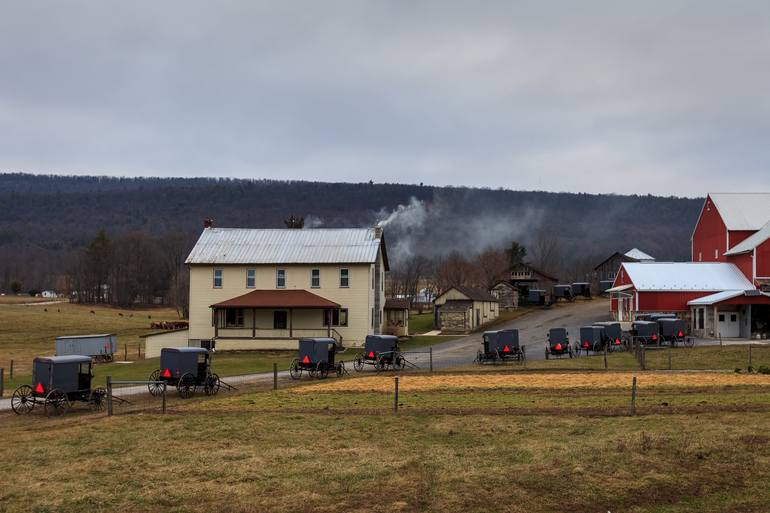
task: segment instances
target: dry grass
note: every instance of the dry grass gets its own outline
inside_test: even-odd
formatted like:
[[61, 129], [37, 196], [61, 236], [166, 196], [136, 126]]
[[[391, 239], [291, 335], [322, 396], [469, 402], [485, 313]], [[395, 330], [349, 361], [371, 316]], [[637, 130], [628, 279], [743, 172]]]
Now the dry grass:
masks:
[[[513, 388], [518, 389], [607, 389], [626, 388], [631, 385], [633, 377], [637, 377], [639, 387], [697, 387], [756, 385], [770, 385], [770, 375], [755, 375], [709, 372], [650, 372], [540, 373], [526, 373], [494, 374], [486, 372], [479, 374], [407, 375], [401, 376], [399, 386], [402, 391], [430, 391], [441, 390]], [[357, 379], [331, 381], [298, 387], [296, 393], [339, 392], [388, 392], [393, 390], [393, 376], [371, 376]]]
[[126, 310], [108, 307], [64, 303], [52, 305], [22, 306], [16, 305], [0, 306], [0, 366], [7, 368], [12, 358], [17, 374], [31, 373], [31, 361], [36, 356], [54, 354], [54, 337], [69, 335], [103, 333], [117, 333], [121, 354], [125, 344], [129, 344], [129, 357], [135, 358], [137, 354], [137, 346], [143, 342], [140, 336], [157, 330], [149, 329], [152, 321], [178, 319], [176, 312], [169, 308], [157, 309]]
[[420, 511], [507, 512], [602, 512], [606, 511], [675, 513], [690, 512], [764, 512], [770, 496], [770, 438], [765, 433], [770, 413], [683, 415], [603, 418], [545, 415], [524, 417], [475, 415], [336, 415], [274, 414], [245, 410], [224, 414], [198, 413], [195, 405], [183, 415], [138, 415], [108, 418], [103, 417], [2, 419], [0, 457], [7, 469], [0, 476], [0, 503], [4, 513], [106, 511], [117, 513], [146, 511], [191, 512], [416, 512]]
[[53, 298], [34, 297], [27, 295], [5, 295], [0, 297], [0, 305], [16, 305], [28, 303], [36, 303], [56, 301], [67, 301], [63, 299]]

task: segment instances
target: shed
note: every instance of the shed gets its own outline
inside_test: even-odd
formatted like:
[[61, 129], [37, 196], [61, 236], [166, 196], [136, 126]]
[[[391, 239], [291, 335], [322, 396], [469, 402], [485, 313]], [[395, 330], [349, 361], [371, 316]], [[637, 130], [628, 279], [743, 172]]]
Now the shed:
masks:
[[487, 291], [470, 287], [458, 286], [453, 286], [438, 295], [434, 303], [435, 307], [434, 316], [434, 325], [444, 332], [465, 333], [472, 331], [483, 325], [496, 319], [499, 314], [499, 300]]
[[385, 321], [384, 331], [389, 335], [393, 335], [403, 337], [409, 336], [409, 313], [410, 307], [409, 300], [405, 299], [391, 299], [386, 299], [384, 307]]
[[518, 308], [520, 295], [519, 289], [512, 284], [509, 280], [501, 280], [490, 289], [490, 294], [496, 298], [499, 302], [499, 306], [501, 310], [514, 310]]

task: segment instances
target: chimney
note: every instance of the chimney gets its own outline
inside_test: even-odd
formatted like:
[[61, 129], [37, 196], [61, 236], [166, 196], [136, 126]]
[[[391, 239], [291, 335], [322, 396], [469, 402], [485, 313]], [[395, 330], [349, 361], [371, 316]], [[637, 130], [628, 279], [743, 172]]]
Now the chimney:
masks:
[[381, 226], [376, 226], [374, 229], [375, 237], [378, 238], [382, 238], [384, 231], [383, 227]]
[[207, 218], [203, 220], [203, 225], [204, 229], [208, 228], [212, 228], [214, 223], [213, 219]]

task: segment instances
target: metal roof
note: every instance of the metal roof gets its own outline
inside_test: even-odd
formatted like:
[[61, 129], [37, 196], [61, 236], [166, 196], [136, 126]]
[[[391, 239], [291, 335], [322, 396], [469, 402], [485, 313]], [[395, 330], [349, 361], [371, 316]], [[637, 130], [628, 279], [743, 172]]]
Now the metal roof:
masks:
[[113, 336], [117, 336], [113, 333], [111, 334], [99, 334], [85, 335], [65, 336], [61, 336], [55, 337], [56, 340], [77, 339], [97, 338], [101, 338]]
[[57, 364], [64, 363], [82, 363], [91, 362], [92, 358], [88, 356], [74, 355], [67, 355], [63, 356], [37, 357], [33, 360], [37, 361]]
[[770, 193], [710, 193], [709, 195], [717, 209], [728, 230], [760, 230], [770, 219]]
[[304, 308], [317, 309], [340, 308], [339, 304], [303, 289], [292, 289], [288, 290], [278, 289], [269, 289], [267, 290], [255, 290], [234, 298], [211, 305], [210, 308]]
[[735, 255], [752, 251], [756, 247], [770, 238], [770, 221], [768, 221], [761, 229], [732, 248], [723, 254], [727, 255]]
[[161, 352], [167, 351], [185, 353], [209, 353], [208, 349], [199, 347], [167, 347], [161, 349]]
[[740, 296], [744, 294], [744, 290], [727, 290], [689, 301], [688, 305], [694, 306], [703, 305], [711, 305]]
[[215, 228], [205, 228], [186, 261], [187, 264], [278, 264], [375, 263], [382, 241], [382, 233], [373, 228], [335, 229], [265, 229]]
[[649, 260], [654, 262], [655, 258], [637, 248], [634, 248], [625, 253], [625, 256], [632, 258], [639, 261]]
[[605, 290], [605, 292], [611, 293], [616, 292], [621, 292], [633, 288], [633, 285], [629, 284], [624, 284], [626, 285], [622, 285]]
[[713, 262], [709, 263], [701, 262], [641, 262], [639, 263], [627, 263], [621, 264], [637, 291], [668, 291], [681, 292], [741, 290], [747, 290], [755, 288], [733, 263]]

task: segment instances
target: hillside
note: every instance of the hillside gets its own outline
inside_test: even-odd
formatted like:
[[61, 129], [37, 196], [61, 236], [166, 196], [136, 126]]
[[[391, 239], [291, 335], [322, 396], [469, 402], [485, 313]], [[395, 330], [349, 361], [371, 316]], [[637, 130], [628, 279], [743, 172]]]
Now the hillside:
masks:
[[386, 223], [386, 236], [393, 261], [415, 253], [433, 257], [455, 251], [467, 254], [493, 247], [504, 247], [514, 238], [531, 247], [555, 240], [563, 259], [562, 269], [582, 268], [614, 251], [638, 247], [662, 260], [677, 260], [689, 258], [689, 240], [702, 200], [671, 197], [602, 195], [439, 187], [417, 185], [183, 178], [112, 178], [0, 174], [0, 287], [6, 291], [11, 280], [22, 280], [25, 289], [49, 287], [77, 252], [93, 238], [98, 229], [105, 229], [111, 236], [140, 231], [153, 236], [182, 235], [192, 244], [200, 231], [202, 218], [213, 217], [217, 226], [283, 227], [282, 221], [291, 214], [304, 216], [309, 227], [370, 226], [396, 212]]

